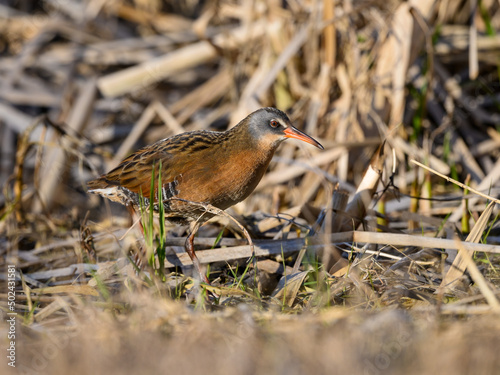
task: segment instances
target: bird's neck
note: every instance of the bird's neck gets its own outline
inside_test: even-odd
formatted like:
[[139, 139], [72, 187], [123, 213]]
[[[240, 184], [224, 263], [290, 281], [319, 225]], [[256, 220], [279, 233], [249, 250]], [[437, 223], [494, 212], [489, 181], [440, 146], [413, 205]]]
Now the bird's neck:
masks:
[[247, 123], [243, 121], [234, 127], [226, 131], [227, 135], [226, 141], [231, 144], [237, 149], [255, 152], [261, 155], [265, 158], [271, 157], [281, 142], [274, 139], [265, 137], [259, 138], [251, 132]]

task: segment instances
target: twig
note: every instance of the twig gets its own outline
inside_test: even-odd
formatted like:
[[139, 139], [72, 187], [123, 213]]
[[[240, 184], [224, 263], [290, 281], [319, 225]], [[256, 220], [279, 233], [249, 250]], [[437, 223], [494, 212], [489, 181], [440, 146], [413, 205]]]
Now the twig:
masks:
[[500, 200], [497, 199], [481, 192], [466, 185], [460, 182], [455, 180], [452, 178], [440, 173], [433, 169], [413, 159], [410, 162], [435, 174], [450, 182], [451, 182], [462, 188], [462, 189], [470, 191], [480, 196], [485, 198], [498, 204], [500, 204]]
[[471, 277], [474, 281], [478, 287], [488, 303], [493, 309], [495, 312], [500, 313], [500, 304], [498, 300], [493, 292], [488, 285], [484, 277], [481, 273], [477, 267], [468, 251], [463, 247], [463, 242], [456, 240], [459, 252], [469, 272]]

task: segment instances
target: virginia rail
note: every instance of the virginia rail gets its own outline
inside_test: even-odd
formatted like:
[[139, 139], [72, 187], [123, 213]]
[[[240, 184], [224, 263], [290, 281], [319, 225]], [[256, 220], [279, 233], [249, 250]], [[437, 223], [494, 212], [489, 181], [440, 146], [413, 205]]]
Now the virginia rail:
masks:
[[245, 199], [255, 188], [263, 176], [279, 144], [287, 138], [293, 138], [304, 141], [322, 149], [322, 145], [312, 138], [294, 127], [285, 113], [274, 108], [262, 108], [249, 115], [233, 128], [223, 132], [218, 132], [202, 130], [183, 133], [158, 141], [135, 152], [125, 159], [115, 168], [106, 174], [88, 183], [89, 191], [125, 205], [133, 214], [138, 211], [141, 194], [147, 207], [150, 199], [155, 199], [154, 204], [157, 209], [158, 197], [150, 197], [151, 179], [154, 171], [155, 181], [158, 181], [159, 169], [161, 164], [161, 183], [166, 221], [177, 224], [195, 223], [184, 245], [203, 281], [210, 283], [202, 271], [194, 250], [193, 240], [199, 226], [215, 215], [202, 208], [199, 203], [212, 206], [224, 210]]

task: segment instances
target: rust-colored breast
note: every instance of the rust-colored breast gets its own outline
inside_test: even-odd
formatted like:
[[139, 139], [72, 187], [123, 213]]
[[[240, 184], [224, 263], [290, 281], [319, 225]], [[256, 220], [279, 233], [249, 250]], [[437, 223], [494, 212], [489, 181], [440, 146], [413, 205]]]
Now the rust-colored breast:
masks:
[[255, 188], [265, 172], [273, 155], [266, 155], [255, 151], [239, 150], [233, 152], [229, 155], [223, 152], [215, 158], [211, 157], [203, 160], [212, 159], [210, 163], [203, 163], [202, 161], [188, 169], [182, 174], [182, 181], [178, 187], [179, 192], [178, 197], [184, 199], [198, 202], [209, 203], [221, 209], [225, 209], [245, 199]]

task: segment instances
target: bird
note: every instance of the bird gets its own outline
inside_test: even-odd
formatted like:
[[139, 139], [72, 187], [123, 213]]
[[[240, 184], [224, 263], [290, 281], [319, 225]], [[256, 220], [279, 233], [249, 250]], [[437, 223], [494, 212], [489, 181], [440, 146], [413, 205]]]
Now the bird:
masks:
[[151, 196], [151, 180], [160, 181], [164, 214], [166, 222], [180, 225], [193, 224], [185, 243], [185, 248], [202, 280], [206, 283], [211, 284], [202, 269], [194, 250], [194, 237], [200, 226], [215, 215], [202, 207], [209, 206], [224, 210], [247, 198], [254, 190], [265, 173], [276, 150], [283, 141], [290, 138], [306, 142], [322, 150], [323, 146], [313, 138], [294, 127], [286, 114], [277, 108], [267, 107], [252, 112], [235, 126], [226, 131], [196, 130], [175, 135], [158, 141], [134, 152], [122, 161], [114, 169], [87, 183], [89, 193], [96, 194], [126, 206], [132, 215], [137, 214], [141, 203], [148, 207], [152, 198], [154, 210], [158, 210], [158, 191]]

